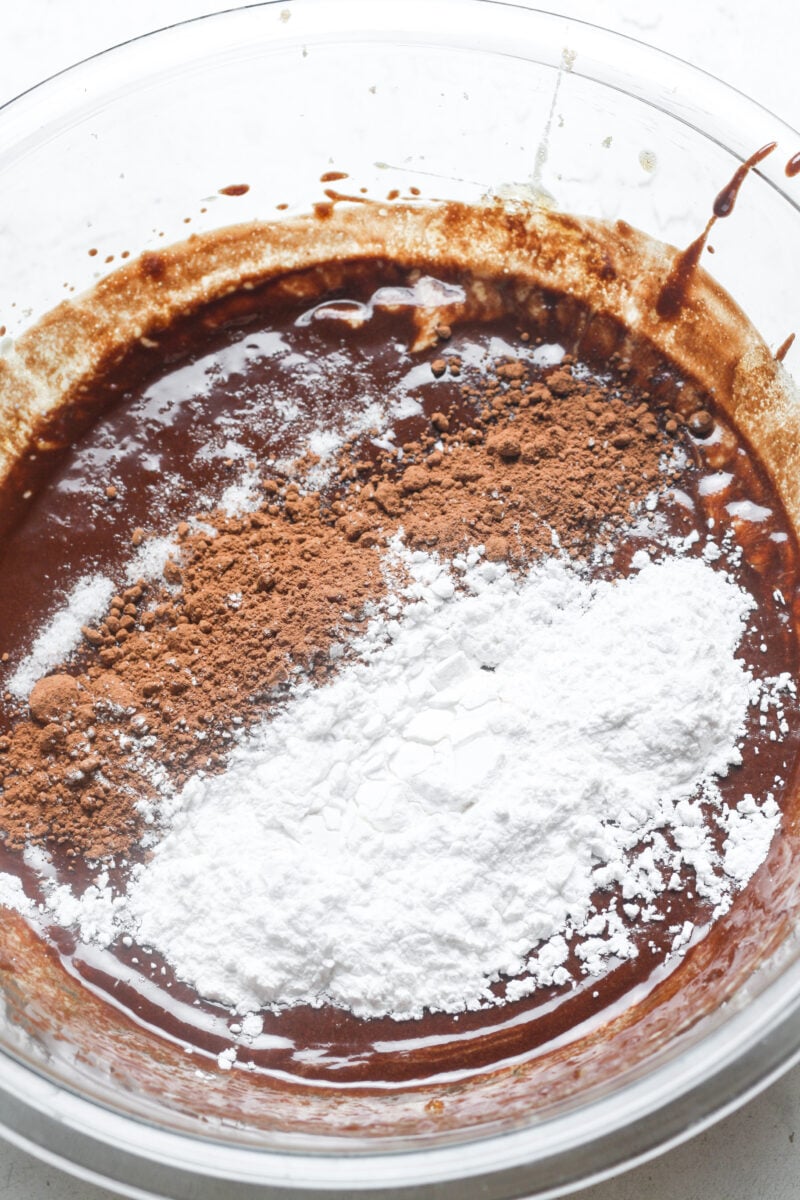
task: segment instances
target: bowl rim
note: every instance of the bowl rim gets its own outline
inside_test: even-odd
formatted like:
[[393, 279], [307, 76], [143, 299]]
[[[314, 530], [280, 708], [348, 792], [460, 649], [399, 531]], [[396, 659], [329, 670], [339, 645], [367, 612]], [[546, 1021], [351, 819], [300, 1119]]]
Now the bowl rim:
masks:
[[[555, 1196], [613, 1175], [681, 1142], [742, 1105], [800, 1059], [800, 966], [796, 948], [787, 967], [703, 1039], [713, 1066], [690, 1045], [619, 1090], [626, 1103], [593, 1127], [593, 1136], [577, 1146], [564, 1143], [563, 1128], [602, 1106], [604, 1100], [507, 1132], [471, 1133], [465, 1141], [436, 1145], [414, 1143], [401, 1150], [362, 1145], [309, 1147], [251, 1148], [157, 1127], [85, 1097], [3, 1047], [0, 1053], [0, 1134], [23, 1148], [87, 1181], [111, 1185], [134, 1197], [183, 1196], [209, 1200], [224, 1193], [229, 1198], [285, 1196], [288, 1188], [307, 1195], [423, 1198], [434, 1181], [441, 1200], [478, 1194], [489, 1200], [524, 1194]], [[127, 40], [56, 73], [0, 106], [0, 163], [105, 89], [112, 97], [121, 75], [138, 79], [204, 47], [211, 29], [237, 43], [248, 31], [286, 48], [308, 39], [388, 38], [446, 39], [443, 44], [469, 47], [478, 33], [486, 53], [511, 53], [559, 70], [566, 38], [577, 53], [571, 70], [665, 112], [743, 161], [766, 137], [797, 147], [800, 133], [739, 90], [679, 58], [627, 35], [509, 0], [317, 0], [264, 0], [184, 20]], [[800, 197], [781, 173], [784, 154], [761, 164], [757, 173], [799, 212]], [[459, 27], [453, 30], [453, 12], [459, 11]]]

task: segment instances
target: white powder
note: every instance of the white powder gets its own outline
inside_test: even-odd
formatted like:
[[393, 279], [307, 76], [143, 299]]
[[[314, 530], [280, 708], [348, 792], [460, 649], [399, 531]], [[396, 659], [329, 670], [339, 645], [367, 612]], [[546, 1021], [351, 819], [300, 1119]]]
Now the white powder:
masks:
[[[106, 576], [96, 575], [81, 578], [67, 596], [63, 605], [39, 632], [28, 655], [21, 661], [8, 681], [7, 689], [16, 697], [24, 700], [40, 678], [64, 662], [82, 641], [82, 626], [95, 624], [103, 617], [116, 590], [116, 584]], [[133, 555], [125, 569], [125, 577], [128, 583], [133, 583], [140, 578], [151, 579], [160, 578], [167, 560], [180, 558], [180, 545], [169, 537], [147, 538]]]
[[231, 517], [247, 512], [254, 511], [263, 500], [263, 494], [260, 490], [260, 481], [258, 476], [255, 472], [247, 471], [238, 482], [231, 484], [223, 490], [219, 503], [219, 507], [226, 516]]
[[16, 876], [6, 873], [0, 873], [0, 905], [17, 911], [32, 918], [35, 914], [34, 906], [25, 893], [21, 880]]
[[180, 544], [169, 537], [151, 537], [144, 540], [126, 566], [126, 579], [131, 584], [140, 578], [161, 580], [166, 562], [171, 559], [179, 560], [181, 552]]
[[26, 698], [39, 678], [65, 660], [80, 642], [82, 637], [82, 626], [96, 621], [106, 609], [114, 591], [113, 583], [103, 576], [83, 577], [75, 586], [67, 597], [64, 607], [58, 611], [36, 637], [29, 655], [22, 660], [8, 682], [7, 688], [15, 697]]
[[[408, 569], [412, 581], [387, 606], [355, 648], [359, 656], [322, 689], [302, 685], [284, 711], [240, 744], [223, 775], [190, 779], [178, 800], [171, 828], [121, 896], [114, 896], [103, 877], [78, 900], [64, 887], [52, 889], [48, 907], [57, 920], [78, 926], [84, 939], [108, 942], [124, 931], [160, 951], [199, 992], [245, 1012], [267, 1005], [332, 1002], [363, 1016], [417, 1017], [426, 1009], [456, 1011], [523, 996], [539, 985], [565, 982], [569, 939], [587, 973], [603, 971], [609, 958], [635, 955], [625, 919], [642, 914], [685, 864], [696, 871], [695, 891], [723, 909], [763, 856], [778, 820], [777, 805], [747, 798], [733, 814], [722, 807], [713, 781], [741, 759], [737, 746], [748, 707], [763, 691], [735, 654], [753, 599], [701, 559], [667, 559], [617, 583], [588, 583], [561, 560], [547, 560], [520, 579], [472, 554], [445, 566], [432, 556], [399, 552], [392, 569]], [[722, 859], [715, 852], [699, 799], [715, 805], [727, 838]], [[620, 884], [626, 914], [590, 906], [594, 890]], [[498, 999], [489, 983], [510, 976]], [[677, 951], [692, 934], [676, 927]]]
[[[304, 470], [302, 477], [303, 486], [307, 489], [321, 489], [330, 481], [335, 465], [335, 457], [346, 442], [363, 435], [373, 428], [383, 428], [388, 422], [419, 411], [419, 405], [416, 401], [410, 413], [404, 412], [402, 403], [396, 402], [387, 413], [385, 406], [364, 395], [353, 412], [339, 418], [335, 426], [328, 424], [311, 426], [305, 435], [304, 451], [314, 455], [319, 461]], [[288, 454], [273, 461], [274, 470], [298, 476], [293, 455]]]

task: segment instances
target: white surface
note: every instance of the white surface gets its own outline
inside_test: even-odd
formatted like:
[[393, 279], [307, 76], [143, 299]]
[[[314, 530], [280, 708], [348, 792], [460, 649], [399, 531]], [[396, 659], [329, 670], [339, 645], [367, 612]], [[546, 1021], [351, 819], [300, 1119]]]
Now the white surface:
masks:
[[[684, 57], [749, 94], [800, 129], [800, 91], [797, 87], [796, 51], [800, 40], [800, 7], [787, 0], [763, 0], [757, 5], [742, 0], [549, 0], [540, 5], [605, 25]], [[762, 1195], [772, 1200], [793, 1200], [800, 1195], [800, 1140], [794, 1137], [800, 1122], [800, 1071], [798, 1067], [739, 1112], [689, 1143], [613, 1181], [574, 1193], [581, 1200], [750, 1200]], [[0, 103], [73, 62], [119, 42], [161, 26], [235, 5], [235, 0], [65, 0], [0, 0]], [[77, 1181], [0, 1142], [0, 1200], [111, 1200], [115, 1193]]]

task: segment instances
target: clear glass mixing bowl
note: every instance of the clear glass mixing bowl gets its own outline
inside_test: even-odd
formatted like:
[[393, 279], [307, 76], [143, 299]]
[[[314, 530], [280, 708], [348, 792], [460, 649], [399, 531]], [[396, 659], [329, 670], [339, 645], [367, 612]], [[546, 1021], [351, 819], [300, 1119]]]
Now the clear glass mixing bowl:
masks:
[[[743, 190], [733, 218], [715, 228], [713, 272], [747, 311], [771, 347], [781, 344], [791, 327], [800, 237], [800, 184], [785, 177], [783, 165], [800, 146], [800, 136], [744, 96], [674, 58], [600, 29], [492, 0], [284, 0], [185, 23], [102, 54], [37, 87], [0, 111], [0, 352], [43, 313], [88, 287], [128, 256], [231, 223], [303, 213], [322, 195], [321, 173], [340, 169], [374, 198], [415, 186], [423, 198], [476, 200], [487, 194], [513, 194], [566, 211], [628, 222], [669, 243], [685, 245], [703, 229], [713, 196], [751, 152], [773, 138], [780, 145]], [[0, 1119], [9, 1138], [86, 1178], [110, 1182], [131, 1195], [188, 1198], [306, 1195], [409, 1197], [495, 1198], [559, 1193], [636, 1161], [693, 1133], [769, 1082], [800, 1056], [800, 965], [794, 931], [800, 899], [786, 886], [757, 970], [677, 1036], [589, 1086], [576, 1067], [573, 1092], [557, 1104], [505, 1105], [501, 1087], [474, 1121], [391, 1135], [391, 1115], [376, 1136], [347, 1134], [342, 1119], [304, 1129], [301, 1103], [290, 1119], [265, 1112], [232, 1120], [209, 1109], [207, 1085], [199, 1082], [192, 1104], [175, 1105], [166, 1084], [172, 1064], [159, 1063], [158, 1086], [139, 1088], [121, 1045], [105, 1032], [75, 1048], [81, 995], [59, 999], [30, 946], [30, 971], [0, 962], [6, 1008], [0, 1035]], [[248, 183], [243, 195], [221, 195], [221, 187]], [[10, 918], [8, 937], [25, 940]]]

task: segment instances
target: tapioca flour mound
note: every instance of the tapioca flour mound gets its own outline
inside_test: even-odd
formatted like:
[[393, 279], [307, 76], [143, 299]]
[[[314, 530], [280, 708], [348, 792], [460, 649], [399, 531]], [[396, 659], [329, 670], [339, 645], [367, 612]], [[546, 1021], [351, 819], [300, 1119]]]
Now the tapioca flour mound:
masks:
[[325, 686], [299, 685], [280, 713], [241, 741], [221, 775], [191, 777], [177, 798], [170, 828], [120, 897], [107, 886], [90, 888], [79, 904], [65, 889], [53, 890], [49, 906], [91, 940], [125, 933], [157, 951], [201, 994], [241, 1010], [328, 1002], [362, 1016], [420, 1017], [425, 1009], [457, 1012], [521, 997], [540, 986], [567, 982], [569, 944], [586, 973], [601, 973], [611, 960], [635, 956], [629, 917], [645, 918], [652, 898], [690, 867], [696, 892], [721, 911], [763, 858], [779, 818], [775, 803], [750, 801], [731, 812], [721, 802], [715, 783], [742, 759], [737, 745], [748, 709], [768, 693], [736, 654], [753, 602], [747, 592], [699, 558], [638, 559], [638, 569], [614, 581], [591, 581], [564, 558], [549, 557], [518, 576], [474, 550], [451, 561], [407, 549], [395, 538], [386, 565], [399, 582], [356, 645], [357, 657]]

